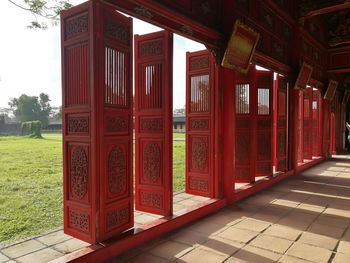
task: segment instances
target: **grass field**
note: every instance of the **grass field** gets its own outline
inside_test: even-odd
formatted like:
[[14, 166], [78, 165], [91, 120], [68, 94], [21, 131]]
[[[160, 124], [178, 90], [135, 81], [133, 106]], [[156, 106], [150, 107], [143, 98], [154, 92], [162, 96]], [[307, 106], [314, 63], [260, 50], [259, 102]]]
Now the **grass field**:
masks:
[[[0, 245], [7, 244], [19, 239], [45, 232], [51, 229], [59, 227], [63, 225], [62, 203], [62, 142], [60, 134], [43, 134], [44, 139], [32, 139], [24, 137], [0, 137]], [[174, 191], [179, 191], [184, 189], [185, 184], [184, 180], [185, 168], [185, 141], [174, 141], [173, 153], [174, 187]], [[184, 134], [174, 134], [174, 138], [184, 138]]]

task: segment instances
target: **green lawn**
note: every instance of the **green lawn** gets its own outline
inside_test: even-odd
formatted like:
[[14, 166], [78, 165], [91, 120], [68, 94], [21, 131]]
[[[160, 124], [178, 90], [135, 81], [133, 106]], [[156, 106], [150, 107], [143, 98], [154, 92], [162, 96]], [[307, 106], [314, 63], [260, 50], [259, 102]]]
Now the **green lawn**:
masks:
[[62, 226], [62, 157], [61, 138], [55, 138], [35, 139], [16, 137], [0, 137], [0, 235], [0, 243], [4, 242], [8, 243], [28, 236], [41, 233], [57, 227]]
[[[62, 142], [60, 134], [43, 134], [44, 139], [32, 139], [25, 137], [0, 137], [0, 245], [7, 244], [19, 239], [45, 232], [49, 230], [63, 225], [62, 202]], [[174, 191], [179, 191], [184, 189], [185, 185], [184, 179], [185, 169], [185, 141], [175, 141], [173, 154], [174, 180]], [[184, 138], [184, 134], [174, 134], [174, 138]]]

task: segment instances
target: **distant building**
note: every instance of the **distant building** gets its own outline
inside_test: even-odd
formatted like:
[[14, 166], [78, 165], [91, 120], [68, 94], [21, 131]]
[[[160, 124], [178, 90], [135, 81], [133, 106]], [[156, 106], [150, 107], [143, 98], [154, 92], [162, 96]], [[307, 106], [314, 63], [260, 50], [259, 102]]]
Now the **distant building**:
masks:
[[186, 130], [186, 117], [183, 115], [174, 115], [173, 118], [173, 132], [185, 132]]

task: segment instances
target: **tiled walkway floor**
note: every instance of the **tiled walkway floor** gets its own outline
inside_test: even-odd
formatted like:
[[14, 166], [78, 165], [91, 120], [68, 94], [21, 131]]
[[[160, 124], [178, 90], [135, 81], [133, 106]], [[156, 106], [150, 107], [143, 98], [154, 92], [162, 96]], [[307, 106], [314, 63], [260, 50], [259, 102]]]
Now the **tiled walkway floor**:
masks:
[[[34, 237], [24, 241], [1, 248], [0, 246], [0, 263], [7, 262], [36, 263], [47, 262], [77, 250], [81, 248], [89, 246], [90, 244], [71, 237], [64, 234], [62, 230], [59, 230], [44, 234], [38, 237]], [[173, 202], [174, 202], [173, 206], [174, 214], [181, 210], [193, 205], [198, 204], [208, 199], [208, 198], [187, 194], [183, 192], [174, 193]], [[162, 217], [157, 215], [138, 211], [134, 211], [135, 228], [140, 227], [144, 224], [149, 223]]]
[[[252, 262], [256, 263], [275, 262], [350, 262], [350, 157], [344, 156], [337, 156], [343, 158], [323, 163], [277, 185], [232, 206], [224, 208], [217, 213], [168, 235], [132, 250], [108, 262], [134, 262], [151, 263], [176, 261], [183, 262], [213, 263], [218, 262]], [[74, 250], [89, 245], [65, 235], [59, 230], [43, 236], [34, 238], [21, 243], [0, 249], [0, 262], [46, 262]], [[201, 202], [206, 199], [182, 193], [174, 197], [174, 209], [175, 213], [187, 206]], [[135, 212], [135, 220], [138, 225], [147, 221], [154, 220], [158, 216]]]
[[196, 262], [201, 263], [230, 262], [254, 262], [258, 263], [271, 262], [350, 262], [350, 159], [337, 159], [319, 165], [241, 202], [233, 206], [224, 208], [219, 212], [176, 232], [132, 250], [110, 261], [111, 262], [153, 262]]

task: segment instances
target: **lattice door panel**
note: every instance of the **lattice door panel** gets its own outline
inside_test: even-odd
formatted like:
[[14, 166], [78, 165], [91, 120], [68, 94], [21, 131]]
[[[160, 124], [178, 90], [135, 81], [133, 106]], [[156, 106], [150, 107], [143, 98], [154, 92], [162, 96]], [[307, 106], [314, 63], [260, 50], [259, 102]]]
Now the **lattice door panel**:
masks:
[[257, 79], [256, 100], [256, 104], [254, 108], [257, 111], [255, 112], [256, 118], [256, 126], [257, 148], [256, 165], [256, 169], [255, 176], [264, 176], [272, 174], [273, 161], [272, 160], [273, 155], [272, 152], [272, 130], [273, 92], [273, 72], [269, 71], [257, 71]]
[[206, 50], [204, 51], [194, 52], [186, 54], [186, 141], [186, 192], [192, 194], [210, 197], [214, 197], [214, 155], [213, 157], [214, 148], [214, 62], [211, 54]]
[[136, 198], [135, 205], [137, 210], [163, 215], [172, 215], [172, 71], [173, 37], [172, 33], [165, 31], [158, 32], [135, 37], [135, 111], [136, 163], [136, 187], [135, 192]]
[[255, 72], [252, 68], [247, 76], [238, 75], [238, 79], [236, 84], [234, 97], [235, 99], [235, 124], [236, 128], [235, 139], [235, 182], [245, 182], [247, 183], [254, 182], [254, 161], [255, 156], [253, 135], [254, 125], [253, 110], [252, 112], [253, 90], [252, 80]]
[[304, 90], [303, 103], [303, 155], [304, 159], [312, 159], [312, 120], [313, 122], [312, 113], [312, 102], [313, 98], [312, 93], [312, 88], [308, 88]]
[[94, 243], [105, 240], [133, 226], [132, 157], [132, 87], [131, 83], [132, 47], [132, 19], [115, 12], [115, 10], [102, 3], [88, 2], [63, 12], [61, 18], [62, 42], [63, 106], [62, 111], [63, 115], [64, 197], [64, 232], [88, 242]]
[[287, 135], [287, 119], [288, 99], [287, 101], [288, 95], [288, 82], [282, 77], [278, 74], [277, 81], [277, 121], [276, 126], [277, 124], [276, 141], [276, 160], [277, 158], [276, 169], [278, 171], [282, 171], [282, 172], [287, 170], [287, 154], [288, 150]]

